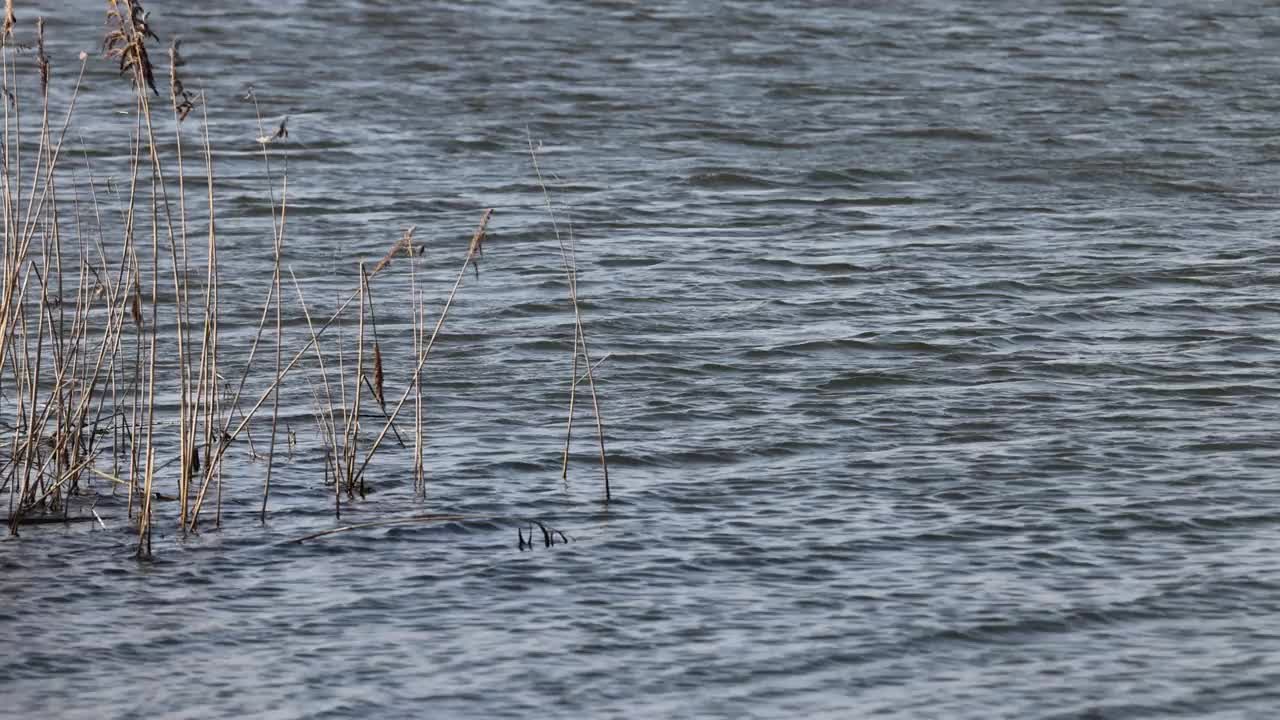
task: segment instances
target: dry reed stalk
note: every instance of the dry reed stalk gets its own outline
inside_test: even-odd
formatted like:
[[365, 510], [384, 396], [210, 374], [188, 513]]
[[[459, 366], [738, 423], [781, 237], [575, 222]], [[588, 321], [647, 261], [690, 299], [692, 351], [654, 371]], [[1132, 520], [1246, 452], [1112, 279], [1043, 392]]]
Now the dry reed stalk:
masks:
[[[267, 388], [263, 391], [249, 411], [241, 411], [242, 420], [233, 430], [230, 417], [221, 429], [222, 441], [213, 456], [219, 460], [229, 444], [245, 431], [256, 412], [301, 359], [330, 327], [340, 319], [352, 302], [363, 296], [363, 284], [347, 297], [314, 334], [293, 356], [285, 366], [279, 370]], [[250, 355], [251, 359], [257, 344], [257, 337], [260, 333], [269, 305], [264, 304], [263, 318], [259, 321], [259, 332], [255, 337], [255, 343], [251, 346]], [[243, 375], [232, 404], [238, 408], [240, 394], [244, 384]], [[345, 382], [342, 386], [342, 404], [346, 406], [345, 391]], [[339, 372], [340, 379], [344, 377], [344, 373]]]
[[562, 457], [562, 480], [567, 481], [567, 472], [575, 413], [576, 397], [576, 391], [578, 383], [578, 362], [580, 355], [578, 342], [579, 336], [575, 323], [571, 368], [571, 377], [564, 447]]
[[[37, 394], [40, 383], [44, 345], [43, 329], [44, 313], [36, 312], [36, 354], [33, 362], [29, 355], [29, 348], [26, 315], [22, 315], [20, 328], [22, 332], [24, 348], [28, 348], [28, 354], [24, 359], [25, 371], [22, 376], [27, 388], [20, 389], [19, 397], [27, 396], [25, 427], [26, 432], [22, 445], [23, 468], [17, 511], [13, 514], [10, 526], [10, 535], [17, 535], [18, 521], [24, 506], [30, 504], [34, 491], [32, 483], [32, 474], [34, 466], [38, 459], [38, 432], [37, 415], [38, 401]], [[21, 416], [23, 406], [19, 405], [19, 412]]]
[[[287, 206], [286, 200], [288, 176], [287, 171], [283, 174], [281, 199], [278, 218], [274, 196], [269, 147], [273, 139], [287, 135], [283, 125], [274, 137], [266, 138], [262, 131], [262, 118], [256, 95], [251, 88], [249, 95], [254, 105], [260, 132], [259, 140], [266, 174], [273, 221], [273, 265], [272, 288], [275, 298], [275, 370], [278, 377], [281, 372], [283, 335], [281, 285], [281, 267]], [[267, 507], [274, 464], [274, 455], [278, 433], [279, 413], [279, 384], [274, 382], [272, 389], [272, 418], [270, 439], [260, 516], [260, 521], [265, 524]]]
[[[161, 212], [164, 219], [163, 229], [170, 247], [170, 258], [176, 269], [176, 247], [178, 243], [151, 112], [149, 89], [152, 94], [159, 95], [146, 43], [148, 39], [159, 40], [150, 27], [147, 14], [137, 0], [109, 0], [108, 15], [108, 33], [103, 45], [109, 57], [118, 57], [122, 74], [132, 75], [139, 123], [145, 126], [146, 149], [150, 160], [151, 178], [150, 211], [152, 249], [150, 340], [147, 365], [146, 460], [144, 479], [143, 509], [139, 521], [138, 557], [150, 557], [151, 504], [155, 469], [155, 409], [156, 389], [155, 384], [158, 332], [159, 241], [161, 232]], [[175, 283], [177, 326], [181, 376], [186, 377], [183, 340], [182, 305], [185, 295]], [[135, 150], [134, 176], [131, 180], [130, 204], [126, 212], [126, 227], [132, 223], [134, 189], [142, 147], [140, 139]]]
[[346, 373], [346, 337], [342, 323], [339, 321], [337, 346], [338, 352], [338, 367], [337, 371], [341, 405], [343, 416], [343, 443], [340, 449], [335, 444], [334, 455], [335, 513], [340, 519], [340, 489], [345, 486], [339, 477], [345, 477], [341, 468], [345, 468], [345, 461], [347, 429], [351, 419], [351, 415], [348, 409]]
[[[15, 91], [18, 86], [16, 63], [8, 63], [8, 54], [5, 54], [5, 75], [6, 95], [11, 101], [4, 104], [5, 109], [5, 134], [6, 194], [11, 194], [13, 186], [18, 186], [23, 175], [22, 168], [22, 116], [21, 95]], [[7, 235], [14, 250], [15, 263], [12, 267], [17, 270], [16, 262], [25, 257], [27, 245], [14, 242], [14, 238], [21, 238], [19, 225], [18, 202], [20, 198], [11, 196], [8, 209], [12, 214], [10, 222], [11, 230]], [[9, 180], [9, 171], [13, 172], [13, 179]]]
[[[230, 416], [221, 431], [222, 441], [214, 455], [219, 461], [226, 449], [248, 426], [252, 418], [263, 404], [268, 399], [283, 380], [326, 331], [342, 317], [351, 303], [360, 298], [363, 302], [364, 282], [343, 300], [322, 326], [316, 330], [313, 337], [308, 340], [276, 374], [269, 385], [259, 396], [256, 402], [246, 411], [241, 412], [242, 420], [232, 429]], [[340, 370], [339, 375], [342, 391], [340, 403], [345, 407], [347, 402], [344, 377], [344, 373]], [[240, 392], [238, 388], [233, 405], [238, 406]], [[357, 399], [360, 374], [357, 373]], [[392, 414], [389, 421], [394, 424], [395, 414]], [[473, 236], [473, 246], [479, 241]], [[485, 218], [487, 223], [487, 213], [492, 211], [487, 211]], [[251, 356], [254, 351], [251, 346]], [[363, 319], [363, 310], [360, 315]], [[339, 343], [340, 349], [343, 343]]]
[[[604, 436], [604, 427], [594, 380], [593, 365], [591, 361], [578, 299], [576, 258], [573, 247], [567, 246], [560, 232], [549, 193], [536, 158], [536, 152], [533, 146], [531, 136], [527, 136], [530, 157], [544, 200], [560, 250], [562, 263], [566, 276], [570, 300], [573, 307], [575, 327], [575, 361], [579, 344], [586, 367], [596, 424], [606, 503], [611, 499], [611, 493]], [[569, 442], [568, 436], [572, 426], [572, 400], [577, 384], [577, 371], [575, 365], [571, 388], [571, 399], [569, 429], [566, 433], [566, 448]], [[566, 451], [564, 475], [567, 478], [567, 449]]]
[[181, 130], [183, 122], [193, 108], [191, 95], [185, 89], [177, 69], [185, 64], [178, 51], [178, 40], [171, 41], [168, 52], [170, 101], [174, 119], [175, 153], [177, 168], [179, 219], [179, 235], [182, 258], [181, 274], [179, 268], [177, 243], [170, 242], [170, 254], [173, 282], [176, 299], [176, 334], [180, 388], [179, 421], [179, 455], [181, 459], [178, 488], [179, 504], [179, 527], [187, 531], [191, 481], [200, 463], [195, 441], [198, 414], [191, 404], [193, 391], [188, 350], [190, 343], [189, 330], [190, 320], [188, 287], [185, 280], [189, 275], [188, 223], [187, 218], [184, 156]]
[[[421, 376], [414, 376], [412, 384], [415, 397], [415, 430], [414, 459], [413, 464], [415, 495], [420, 498], [425, 495], [425, 471], [423, 457], [424, 448], [423, 425], [423, 398]], [[425, 312], [420, 300], [415, 309], [415, 318], [413, 328], [413, 346], [415, 359], [419, 357], [424, 340]]]
[[[11, 89], [17, 86], [16, 63], [10, 63], [8, 50], [14, 23], [11, 4], [6, 6], [4, 30], [0, 35], [0, 74], [8, 101], [4, 109], [3, 168], [2, 177], [4, 250], [0, 295], [0, 389], [6, 364], [13, 371], [17, 418], [22, 420], [14, 430], [4, 483], [10, 490], [10, 531], [16, 533], [24, 511], [38, 507], [66, 512], [66, 497], [77, 488], [82, 465], [78, 419], [83, 416], [75, 396], [84, 390], [76, 373], [87, 326], [80, 317], [84, 296], [77, 288], [75, 313], [69, 332], [64, 298], [62, 242], [54, 184], [54, 170], [83, 78], [84, 61], [55, 146], [49, 115], [49, 61], [45, 52], [43, 19], [37, 21], [36, 65], [40, 76], [41, 116], [36, 153], [37, 159], [26, 201], [26, 219], [19, 222], [22, 198], [13, 192], [22, 180], [21, 160], [22, 150], [18, 94]], [[34, 308], [36, 316], [35, 357], [31, 355], [26, 297], [32, 276], [38, 293]], [[39, 232], [39, 263], [27, 260], [35, 233]], [[49, 381], [42, 378], [46, 343], [49, 349]], [[16, 353], [15, 342], [21, 340], [22, 354]], [[46, 391], [42, 402], [39, 397], [42, 386]]]
[[[277, 373], [269, 385], [260, 395], [252, 407], [247, 412], [241, 411], [242, 420], [232, 430], [232, 421], [229, 415], [221, 431], [222, 440], [217, 451], [217, 457], [220, 459], [225, 450], [246, 428], [257, 411], [271, 395], [273, 391], [292, 370], [312, 346], [313, 341], [309, 340], [293, 356], [291, 360]], [[360, 296], [360, 290], [351, 293], [339, 306], [324, 324], [316, 332], [316, 338], [321, 337], [345, 312], [348, 306]]]
[[[28, 265], [29, 274], [35, 275], [38, 294], [36, 308], [36, 357], [33, 366], [29, 350], [26, 309], [22, 314], [23, 348], [27, 351], [23, 360], [29, 372], [24, 374], [24, 380], [27, 384], [28, 402], [22, 450], [22, 478], [19, 485], [18, 506], [10, 519], [9, 533], [16, 537], [24, 508], [37, 506], [36, 494], [43, 487], [51, 457], [41, 457], [41, 447], [45, 441], [46, 426], [51, 408], [46, 402], [45, 409], [37, 418], [38, 396], [44, 367], [46, 314], [49, 307], [49, 289], [45, 280], [50, 275], [50, 258], [49, 233], [40, 232], [41, 269], [34, 263]], [[44, 22], [37, 20], [36, 33], [38, 50], [37, 61], [41, 71], [41, 132], [36, 167], [32, 174], [32, 196], [40, 177], [42, 164], [46, 158], [49, 119], [49, 96], [47, 92], [47, 67], [44, 51]], [[56, 341], [55, 324], [49, 316], [50, 343], [56, 355]], [[58, 366], [58, 356], [51, 360]], [[23, 407], [19, 405], [19, 417]]]
[[[415, 375], [412, 380], [415, 400], [414, 485], [416, 497], [422, 499], [425, 495], [425, 472], [423, 458], [424, 445], [423, 428], [423, 401], [421, 375]], [[416, 263], [413, 258], [412, 234], [415, 228], [411, 226], [405, 234], [408, 241], [407, 248], [409, 255], [410, 296], [413, 304], [414, 316], [412, 345], [415, 359], [419, 359], [425, 338], [425, 304], [417, 289], [416, 282]]]
[[[277, 382], [273, 382], [252, 410], [245, 414], [240, 405], [240, 400], [257, 352], [274, 301], [279, 312], [279, 289], [278, 264], [283, 238], [284, 207], [277, 212], [274, 190], [274, 180], [270, 165], [269, 138], [260, 137], [259, 142], [261, 146], [268, 189], [268, 195], [272, 217], [273, 275], [268, 285], [267, 297], [263, 304], [250, 351], [235, 392], [228, 405], [240, 413], [243, 421], [231, 437], [227, 437], [231, 419], [230, 414], [221, 431], [223, 451], [229, 442], [239, 436], [241, 431], [245, 431], [249, 442], [251, 456], [257, 455], [251, 435], [248, 431], [249, 420], [264, 400], [268, 397], [278, 398]], [[249, 97], [253, 101], [260, 132], [262, 127], [262, 118], [255, 93], [250, 88]], [[287, 187], [287, 172], [281, 183]], [[295, 356], [295, 360], [302, 356], [305, 350]], [[274, 448], [274, 422], [272, 448]], [[269, 462], [268, 473], [272, 470]]]
[[[12, 187], [17, 184], [9, 174], [21, 178], [21, 149], [17, 94], [8, 89], [17, 85], [16, 70], [8, 60], [8, 54], [0, 53], [5, 63], [0, 68], [13, 107], [14, 127], [10, 130], [10, 103], [5, 103], [3, 170], [2, 183], [4, 225], [6, 238], [4, 265], [4, 289], [0, 304], [0, 368], [7, 353], [12, 324], [11, 311], [15, 311], [20, 303], [15, 303], [16, 280], [39, 224], [32, 219], [33, 213], [38, 217], [43, 211], [53, 186], [53, 168], [57, 164], [81, 89], [87, 61], [82, 53], [80, 69], [60, 131], [56, 146], [50, 149], [51, 137], [46, 129], [41, 135], [41, 147], [37, 157], [48, 158], [46, 179], [38, 199], [33, 191], [38, 179], [33, 179], [33, 189], [27, 200], [26, 220], [18, 224], [20, 199], [13, 196]], [[9, 72], [15, 73], [11, 85]], [[10, 168], [11, 156], [16, 163]]]
[[[208, 133], [207, 106], [202, 95], [201, 104], [203, 119], [203, 150], [205, 163], [209, 226], [207, 241], [207, 261], [200, 376], [196, 402], [198, 408], [203, 397], [207, 399], [204, 412], [204, 437], [203, 441], [205, 462], [203, 479], [188, 521], [188, 529], [194, 531], [197, 526], [200, 511], [208, 489], [215, 476], [220, 478], [221, 463], [216, 460], [213, 453], [214, 429], [220, 425], [217, 385], [218, 373], [218, 292], [219, 278], [216, 233], [216, 216], [214, 200], [214, 178], [211, 146]], [[220, 526], [221, 486], [219, 481], [218, 502], [215, 526]]]
[[[357, 480], [354, 470], [355, 457], [358, 451], [359, 434], [360, 430], [361, 385], [364, 377], [365, 315], [365, 302], [367, 295], [367, 277], [363, 262], [359, 264], [360, 292], [358, 312], [358, 325], [356, 347], [356, 372], [354, 386], [353, 404], [346, 442], [345, 474], [348, 497], [351, 497]], [[365, 497], [365, 489], [363, 483], [360, 484], [361, 496]]]
[[[385, 404], [381, 398], [381, 389], [379, 384], [382, 380], [381, 356], [374, 298], [369, 282], [370, 276], [365, 270], [365, 266], [362, 261], [359, 266], [362, 291], [368, 306], [367, 310], [373, 335], [373, 355], [371, 362], [373, 369], [372, 375], [365, 373], [360, 374], [358, 381], [368, 388], [371, 395], [383, 408]], [[361, 334], [361, 345], [363, 346], [364, 338]], [[360, 319], [363, 323], [363, 312]]]
[[[333, 400], [323, 352], [321, 352], [312, 318], [298, 281], [290, 268], [290, 275], [312, 339], [325, 393], [325, 410], [317, 415], [320, 420], [322, 436], [326, 446], [326, 465], [330, 459], [337, 456], [338, 446], [336, 424], [333, 415]], [[340, 518], [341, 513], [336, 468], [335, 466], [334, 478], [335, 492], [335, 515]]]
[[[283, 334], [281, 292], [281, 265], [287, 202], [287, 172], [282, 182], [280, 221], [275, 234], [275, 247], [273, 255], [273, 290], [276, 297], [275, 310], [276, 335], [275, 340], [275, 369], [277, 376], [281, 371]], [[271, 434], [260, 516], [260, 521], [265, 524], [267, 507], [270, 489], [279, 421], [279, 388], [278, 383], [273, 389], [272, 396], [273, 400]], [[267, 151], [264, 143], [263, 149], [264, 155]]]
[[[450, 309], [457, 292], [463, 281], [467, 267], [472, 264], [483, 243], [493, 210], [491, 208], [485, 210], [477, 227], [468, 245], [468, 250], [461, 269], [447, 298], [431, 335], [423, 349], [412, 375], [412, 380], [417, 380], [427, 360]], [[356, 472], [356, 476], [362, 478], [364, 471], [380, 446], [413, 389], [412, 382], [407, 384], [404, 392], [378, 435], [370, 447]]]
[[[370, 273], [362, 279], [368, 301], [370, 324], [373, 334], [373, 356], [371, 361], [373, 368], [372, 376], [367, 373], [361, 376], [360, 380], [377, 402], [379, 410], [385, 420], [387, 416], [384, 393], [384, 377], [374, 296], [370, 282], [374, 273]], [[400, 447], [405, 447], [405, 442], [399, 431], [398, 427], [393, 422], [392, 431]], [[392, 247], [392, 253], [398, 251], [400, 242]]]
[[154, 201], [156, 180], [153, 175], [152, 186], [152, 211], [151, 215], [152, 263], [150, 338], [147, 367], [146, 444], [143, 504], [139, 517], [139, 542], [136, 554], [140, 558], [152, 558], [152, 511], [153, 487], [155, 477], [156, 369], [158, 346], [158, 319], [159, 297], [158, 293], [159, 261], [159, 222]]
[[[385, 398], [385, 380], [374, 298], [369, 282], [382, 270], [386, 268], [397, 255], [403, 252], [413, 259], [413, 236], [416, 226], [410, 226], [402, 236], [390, 248], [364, 280], [368, 293], [370, 318], [374, 336], [373, 359], [374, 370], [371, 383], [369, 377], [365, 376], [364, 381], [376, 401], [383, 417], [387, 418]], [[391, 429], [399, 445], [405, 448], [405, 442], [394, 422]]]

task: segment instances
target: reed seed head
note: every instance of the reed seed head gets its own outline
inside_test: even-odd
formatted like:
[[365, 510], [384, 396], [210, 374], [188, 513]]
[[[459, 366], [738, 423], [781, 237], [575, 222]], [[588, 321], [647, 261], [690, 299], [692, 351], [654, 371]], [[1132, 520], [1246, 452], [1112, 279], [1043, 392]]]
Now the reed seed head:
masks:
[[374, 347], [374, 362], [373, 389], [376, 399], [385, 412], [384, 376], [382, 358], [379, 343], [375, 340]]
[[479, 277], [478, 262], [478, 258], [483, 256], [482, 250], [483, 242], [487, 235], [487, 225], [494, 210], [490, 208], [484, 211], [480, 222], [469, 244], [468, 255], [474, 270], [477, 278]]
[[148, 38], [159, 41], [149, 24], [149, 14], [143, 8], [140, 0], [108, 0], [107, 23], [109, 30], [104, 39], [104, 50], [108, 58], [115, 58], [119, 60], [121, 74], [133, 73], [136, 88], [140, 93], [147, 86], [156, 95], [160, 95], [155, 85], [154, 72], [145, 43]]
[[13, 30], [16, 24], [16, 17], [14, 11], [12, 0], [5, 0], [4, 17], [3, 24], [0, 28], [0, 45], [13, 39]]
[[141, 306], [141, 291], [136, 281], [134, 284], [130, 307], [131, 317], [137, 329], [141, 331], [143, 327], [143, 322]]
[[374, 267], [370, 274], [370, 278], [375, 276], [392, 262], [396, 255], [403, 251], [407, 255], [411, 257], [415, 254], [413, 242], [413, 235], [417, 226], [410, 226], [399, 240], [394, 243], [383, 257]]
[[40, 77], [41, 89], [42, 95], [47, 95], [49, 79], [49, 60], [45, 50], [44, 20], [43, 17], [38, 17], [36, 26], [37, 28], [36, 42], [37, 52], [37, 64]]
[[186, 90], [180, 76], [178, 69], [186, 64], [179, 51], [180, 40], [176, 37], [171, 43], [168, 51], [170, 63], [170, 96], [173, 103], [174, 110], [179, 122], [183, 122], [194, 108], [194, 98], [190, 92]]

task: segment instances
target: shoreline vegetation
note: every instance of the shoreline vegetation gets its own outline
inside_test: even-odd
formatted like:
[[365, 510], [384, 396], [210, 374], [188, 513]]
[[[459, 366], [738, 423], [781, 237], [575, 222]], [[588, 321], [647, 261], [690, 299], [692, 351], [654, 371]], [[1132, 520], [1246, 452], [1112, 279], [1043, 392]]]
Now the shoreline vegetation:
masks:
[[[271, 209], [272, 271], [244, 368], [229, 367], [219, 344], [222, 340], [217, 185], [204, 96], [183, 84], [184, 61], [176, 40], [166, 48], [167, 68], [152, 61], [160, 40], [140, 1], [109, 0], [103, 48], [132, 93], [128, 180], [109, 190], [120, 209], [108, 209], [86, 151], [81, 174], [65, 169], [77, 160], [68, 137], [90, 56], [82, 51], [66, 109], [52, 108], [43, 19], [35, 22], [32, 43], [21, 43], [12, 0], [6, 0], [0, 35], [0, 74], [5, 95], [0, 180], [3, 229], [3, 273], [0, 284], [0, 489], [7, 498], [6, 534], [18, 536], [20, 528], [47, 522], [104, 521], [88, 503], [89, 515], [71, 515], [71, 505], [107, 492], [124, 497], [125, 515], [136, 530], [136, 555], [152, 558], [152, 535], [157, 523], [172, 523], [182, 534], [222, 527], [227, 451], [240, 446], [265, 466], [256, 515], [264, 523], [270, 511], [273, 475], [283, 447], [291, 457], [295, 431], [281, 422], [281, 385], [304, 382], [314, 403], [313, 420], [324, 449], [325, 501], [340, 522], [344, 506], [367, 494], [366, 473], [375, 456], [398, 451], [412, 469], [415, 497], [426, 490], [424, 370], [457, 295], [469, 274], [477, 279], [493, 208], [477, 209], [478, 219], [454, 282], [435, 318], [428, 317], [426, 295], [417, 277], [420, 254], [411, 225], [376, 263], [359, 262], [357, 282], [330, 315], [315, 314], [291, 268], [282, 263], [289, 207], [287, 170], [277, 173], [274, 145], [289, 138], [285, 120], [269, 135], [252, 89], [264, 177]], [[606, 503], [611, 499], [603, 419], [593, 365], [578, 299], [576, 259], [572, 227], [562, 232], [530, 136], [529, 155], [558, 247], [575, 325], [561, 476], [567, 478], [576, 404], [590, 400]], [[412, 316], [412, 373], [393, 379], [385, 368], [377, 315], [377, 279], [394, 272], [407, 274]], [[317, 531], [293, 542], [369, 527], [410, 523], [485, 519], [445, 513], [422, 513]], [[519, 549], [533, 548], [534, 527], [545, 546], [568, 541], [570, 537], [536, 519], [502, 518], [517, 526]], [[286, 347], [282, 306], [295, 300], [306, 321], [306, 343]], [[267, 369], [265, 390], [249, 392], [251, 369]], [[354, 353], [347, 350], [343, 335], [354, 328]]]

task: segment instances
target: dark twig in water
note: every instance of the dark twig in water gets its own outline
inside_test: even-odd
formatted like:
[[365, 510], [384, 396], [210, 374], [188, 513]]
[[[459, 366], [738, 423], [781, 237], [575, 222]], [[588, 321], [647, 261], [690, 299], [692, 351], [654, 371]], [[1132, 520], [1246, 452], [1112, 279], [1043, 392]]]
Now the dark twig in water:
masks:
[[[459, 514], [437, 513], [426, 513], [406, 517], [394, 518], [342, 526], [312, 533], [285, 541], [281, 544], [299, 544], [312, 540], [358, 530], [436, 522], [480, 522], [489, 521], [506, 522], [514, 519], [495, 516], [474, 516]], [[553, 546], [558, 535], [564, 544], [570, 543], [570, 538], [566, 534], [535, 519], [517, 519], [518, 523], [530, 523], [530, 536], [527, 542], [517, 526], [520, 549], [528, 548], [532, 550], [532, 525], [537, 525], [543, 534], [545, 548]]]

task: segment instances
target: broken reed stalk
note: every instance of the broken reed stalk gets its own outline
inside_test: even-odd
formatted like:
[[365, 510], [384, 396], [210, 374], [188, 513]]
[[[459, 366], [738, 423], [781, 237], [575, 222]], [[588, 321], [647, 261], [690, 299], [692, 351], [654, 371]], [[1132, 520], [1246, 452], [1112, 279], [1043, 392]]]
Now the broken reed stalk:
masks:
[[577, 379], [576, 357], [579, 346], [587, 369], [587, 375], [594, 413], [604, 482], [605, 502], [609, 501], [611, 497], [603, 421], [600, 410], [598, 396], [578, 298], [576, 256], [571, 246], [567, 246], [560, 232], [548, 189], [543, 178], [537, 159], [531, 136], [527, 134], [527, 141], [532, 165], [544, 198], [545, 204], [559, 248], [568, 286], [569, 298], [573, 308], [575, 329], [575, 362], [571, 384], [570, 416], [566, 436], [566, 449], [563, 476], [567, 478], [567, 448], [572, 427], [573, 399], [576, 393]]

